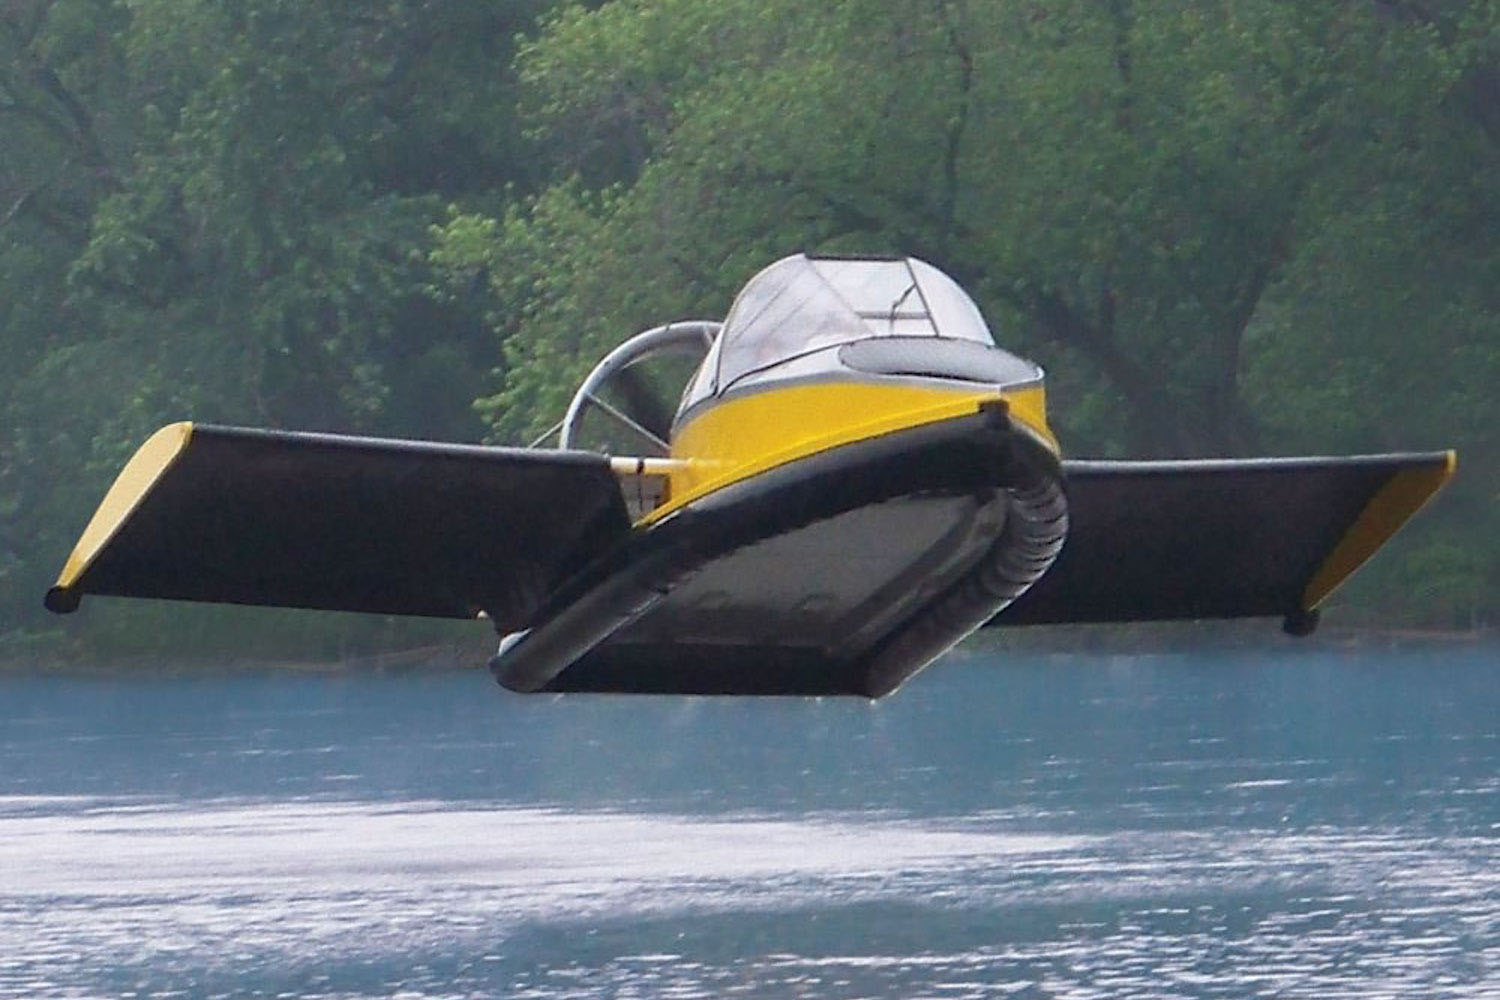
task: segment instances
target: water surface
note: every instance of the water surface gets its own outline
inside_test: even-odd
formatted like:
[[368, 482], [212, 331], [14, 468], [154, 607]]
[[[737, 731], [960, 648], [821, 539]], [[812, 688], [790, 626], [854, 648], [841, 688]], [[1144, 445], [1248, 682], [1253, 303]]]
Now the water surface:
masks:
[[0, 996], [629, 997], [1486, 997], [1500, 994], [1500, 665], [1495, 649], [1334, 653], [1283, 646], [1270, 651], [1114, 657], [955, 654], [886, 702], [510, 696], [477, 673], [387, 676], [252, 674], [114, 679], [0, 678]]

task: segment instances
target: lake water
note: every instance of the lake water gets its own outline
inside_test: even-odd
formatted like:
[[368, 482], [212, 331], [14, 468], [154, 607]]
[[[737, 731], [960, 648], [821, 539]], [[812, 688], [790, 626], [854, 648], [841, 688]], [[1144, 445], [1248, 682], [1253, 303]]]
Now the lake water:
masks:
[[0, 677], [0, 996], [1092, 998], [1137, 997], [1500, 997], [1500, 650], [1473, 646], [1400, 653], [1281, 646], [1265, 651], [1112, 657], [956, 653], [883, 703], [515, 696], [481, 673], [376, 676], [253, 674], [115, 679]]

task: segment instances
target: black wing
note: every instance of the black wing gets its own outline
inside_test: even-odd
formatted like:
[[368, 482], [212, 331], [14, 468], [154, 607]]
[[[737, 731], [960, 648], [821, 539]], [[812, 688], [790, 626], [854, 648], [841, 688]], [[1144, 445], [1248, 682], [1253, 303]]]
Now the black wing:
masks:
[[559, 582], [630, 530], [621, 492], [605, 457], [581, 452], [538, 451], [182, 424], [162, 428], [126, 466], [89, 524], [46, 602], [53, 611], [72, 611], [84, 593], [472, 619], [482, 609], [505, 630], [523, 628], [538, 604]]
[[1043, 579], [989, 624], [1001, 625], [1300, 615], [1315, 608], [1448, 480], [1456, 463], [1452, 452], [1347, 457], [1193, 461], [1064, 461], [1071, 530], [1061, 555]]

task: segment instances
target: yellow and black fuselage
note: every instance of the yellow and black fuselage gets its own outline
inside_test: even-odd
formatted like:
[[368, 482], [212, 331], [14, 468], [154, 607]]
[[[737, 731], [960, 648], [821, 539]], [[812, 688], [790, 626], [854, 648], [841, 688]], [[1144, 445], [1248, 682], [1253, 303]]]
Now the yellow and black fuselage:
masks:
[[555, 616], [505, 646], [491, 664], [502, 684], [522, 690], [883, 695], [993, 616], [1047, 571], [1068, 529], [1055, 440], [1047, 427], [1041, 382], [1010, 388], [937, 378], [835, 372], [824, 378], [767, 379], [685, 409], [673, 430], [668, 500], [637, 522], [633, 544], [558, 597]]
[[685, 505], [716, 490], [811, 455], [923, 425], [971, 415], [987, 407], [1004, 407], [1015, 430], [1060, 459], [1057, 443], [1046, 421], [1044, 388], [1040, 382], [1011, 389], [930, 378], [859, 378], [839, 377], [775, 385], [725, 396], [688, 412], [673, 430], [668, 500], [643, 518], [642, 525], [658, 521]]

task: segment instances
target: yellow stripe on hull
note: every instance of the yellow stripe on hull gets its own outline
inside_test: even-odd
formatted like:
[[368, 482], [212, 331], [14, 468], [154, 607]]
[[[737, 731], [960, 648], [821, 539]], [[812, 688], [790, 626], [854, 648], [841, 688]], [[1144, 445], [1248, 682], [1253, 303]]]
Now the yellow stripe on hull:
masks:
[[837, 381], [800, 383], [734, 395], [705, 408], [673, 432], [672, 459], [685, 460], [671, 470], [669, 500], [637, 523], [649, 524], [700, 497], [751, 476], [822, 451], [912, 427], [973, 413], [981, 404], [1004, 400], [1013, 419], [1029, 428], [1056, 453], [1057, 443], [1046, 423], [1044, 389], [1039, 385], [1006, 391], [887, 382]]

